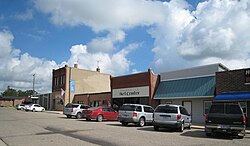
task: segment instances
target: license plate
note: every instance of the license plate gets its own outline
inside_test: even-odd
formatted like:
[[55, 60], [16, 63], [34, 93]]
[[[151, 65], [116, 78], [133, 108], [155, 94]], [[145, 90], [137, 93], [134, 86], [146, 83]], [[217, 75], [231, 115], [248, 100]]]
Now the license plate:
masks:
[[218, 125], [217, 128], [225, 129], [229, 129], [229, 125]]

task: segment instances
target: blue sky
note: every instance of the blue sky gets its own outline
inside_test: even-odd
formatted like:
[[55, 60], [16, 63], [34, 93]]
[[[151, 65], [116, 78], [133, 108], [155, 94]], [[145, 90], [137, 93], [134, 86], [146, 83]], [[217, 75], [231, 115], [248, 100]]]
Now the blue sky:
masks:
[[248, 67], [250, 62], [249, 55], [250, 51], [249, 36], [250, 29], [249, 25], [250, 21], [250, 3], [246, 0], [237, 1], [235, 0], [182, 0], [152, 1], [140, 0], [136, 1], [132, 0], [91, 0], [71, 1], [63, 0], [59, 1], [55, 0], [29, 0], [25, 1], [15, 0], [0, 0], [0, 72], [2, 76], [0, 78], [0, 91], [5, 90], [9, 86], [19, 89], [30, 89], [32, 86], [32, 74], [36, 74], [37, 78], [36, 82], [37, 90], [42, 93], [51, 91], [51, 70], [66, 65], [73, 66], [74, 63], [78, 63], [80, 68], [84, 69], [93, 70], [99, 65], [101, 69], [101, 72], [111, 74], [115, 76], [147, 71], [148, 68], [152, 68], [156, 74], [157, 73], [213, 63], [222, 63], [231, 69], [243, 68]]

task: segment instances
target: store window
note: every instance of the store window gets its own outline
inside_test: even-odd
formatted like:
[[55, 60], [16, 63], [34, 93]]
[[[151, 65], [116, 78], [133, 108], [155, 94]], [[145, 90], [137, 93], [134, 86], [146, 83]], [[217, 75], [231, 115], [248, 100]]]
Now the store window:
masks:
[[204, 115], [208, 113], [212, 104], [212, 101], [204, 101], [203, 104], [203, 111]]

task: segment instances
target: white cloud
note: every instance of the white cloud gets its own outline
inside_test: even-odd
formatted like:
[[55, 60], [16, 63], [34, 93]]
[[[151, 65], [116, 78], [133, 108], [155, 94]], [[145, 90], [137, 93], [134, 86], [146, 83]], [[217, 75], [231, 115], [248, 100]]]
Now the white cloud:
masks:
[[33, 84], [32, 79], [33, 81], [33, 74], [36, 74], [35, 89], [37, 91], [41, 93], [42, 92], [47, 92], [51, 91], [51, 77], [52, 79], [51, 73], [53, 68], [57, 67], [56, 63], [53, 61], [48, 61], [34, 57], [31, 56], [27, 53], [21, 54], [21, 50], [13, 48], [12, 43], [14, 37], [11, 32], [7, 31], [0, 31], [0, 43], [1, 41], [0, 47], [1, 51], [0, 60], [0, 72], [1, 76], [0, 77], [0, 91], [3, 91], [7, 89], [7, 85], [13, 88], [25, 90], [32, 90]]
[[129, 67], [131, 63], [126, 57], [126, 55], [135, 49], [139, 47], [140, 44], [131, 44], [116, 53], [111, 55], [107, 53], [99, 52], [94, 53], [88, 52], [87, 46], [86, 45], [78, 44], [80, 45], [75, 45], [70, 49], [71, 53], [70, 59], [66, 62], [72, 66], [73, 64], [78, 63], [80, 68], [92, 70], [97, 70], [95, 69], [99, 66], [101, 70], [101, 72], [110, 74], [115, 75], [123, 74], [128, 72], [129, 71]]
[[29, 20], [33, 18], [33, 11], [31, 9], [27, 9], [25, 12], [17, 14], [15, 16], [16, 19], [26, 21], [24, 20]]

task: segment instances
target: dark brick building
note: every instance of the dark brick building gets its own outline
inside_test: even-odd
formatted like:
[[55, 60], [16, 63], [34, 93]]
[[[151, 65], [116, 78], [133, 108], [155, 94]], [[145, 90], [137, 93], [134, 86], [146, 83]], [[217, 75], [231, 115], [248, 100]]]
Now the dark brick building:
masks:
[[217, 95], [215, 99], [217, 100], [234, 101], [239, 101], [247, 117], [248, 125], [249, 127], [250, 125], [250, 68], [247, 69], [233, 70], [229, 71], [219, 72], [216, 73], [216, 95]]
[[77, 94], [75, 95], [73, 100], [72, 103], [87, 104], [93, 107], [102, 106], [111, 106], [111, 92], [103, 92], [101, 93], [82, 94]]
[[119, 108], [122, 104], [126, 103], [143, 104], [150, 105], [154, 107], [156, 107], [159, 103], [158, 101], [153, 99], [153, 96], [155, 92], [156, 88], [157, 85], [159, 81], [159, 77], [153, 73], [151, 69], [148, 69], [148, 72], [139, 73], [130, 75], [115, 77], [111, 77], [111, 82], [112, 96], [113, 104], [118, 106]]

